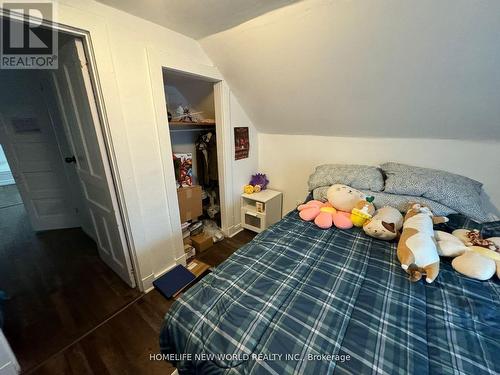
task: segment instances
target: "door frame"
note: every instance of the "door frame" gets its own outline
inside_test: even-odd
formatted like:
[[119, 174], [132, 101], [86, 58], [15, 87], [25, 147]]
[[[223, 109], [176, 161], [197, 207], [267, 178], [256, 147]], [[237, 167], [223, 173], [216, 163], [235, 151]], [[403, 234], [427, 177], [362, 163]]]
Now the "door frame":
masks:
[[0, 17], [7, 18], [23, 22], [27, 19], [35, 21], [46, 27], [54, 30], [60, 33], [64, 33], [81, 39], [83, 43], [86, 56], [88, 60], [88, 67], [99, 119], [99, 124], [94, 124], [95, 130], [98, 136], [102, 137], [105, 146], [106, 154], [103, 163], [107, 163], [110, 167], [112, 183], [111, 194], [115, 195], [116, 200], [118, 205], [119, 217], [125, 233], [126, 247], [124, 250], [128, 253], [131, 260], [132, 268], [132, 274], [134, 278], [135, 286], [144, 292], [144, 287], [136, 251], [133, 240], [131, 226], [127, 210], [125, 198], [118, 167], [117, 158], [114, 149], [108, 120], [100, 81], [97, 69], [97, 65], [90, 31], [58, 23], [52, 20], [42, 19], [28, 15], [19, 15], [13, 12], [7, 12], [0, 6]]
[[232, 150], [231, 146], [230, 95], [229, 87], [216, 67], [194, 62], [189, 59], [173, 55], [165, 51], [154, 48], [148, 47], [147, 52], [151, 90], [156, 116], [156, 127], [159, 143], [163, 173], [163, 178], [169, 209], [171, 236], [171, 244], [175, 251], [176, 264], [186, 264], [186, 257], [184, 251], [175, 176], [172, 160], [172, 147], [168, 120], [163, 77], [163, 68], [209, 81], [214, 82], [214, 100], [217, 140], [217, 154], [221, 219], [221, 228], [226, 236], [234, 235], [233, 200], [233, 181], [231, 165]]

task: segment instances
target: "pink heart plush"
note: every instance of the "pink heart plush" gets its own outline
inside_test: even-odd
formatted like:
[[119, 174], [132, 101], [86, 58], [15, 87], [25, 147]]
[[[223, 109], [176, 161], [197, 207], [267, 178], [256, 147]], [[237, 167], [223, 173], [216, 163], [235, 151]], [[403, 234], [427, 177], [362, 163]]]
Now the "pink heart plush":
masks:
[[314, 207], [318, 207], [319, 208], [325, 205], [326, 204], [322, 202], [317, 200], [311, 200], [304, 204], [302, 204], [297, 207], [298, 210], [301, 211], [306, 208]]
[[349, 229], [353, 227], [353, 224], [350, 218], [350, 213], [345, 212], [341, 211], [337, 211], [337, 213], [333, 215], [333, 223], [337, 228], [342, 229]]
[[[327, 211], [321, 211], [315, 219], [314, 222], [319, 228], [326, 229], [331, 228], [333, 224], [333, 217], [334, 213], [333, 213], [329, 210]], [[335, 209], [331, 208], [329, 209], [333, 210]]]
[[299, 215], [303, 220], [307, 221], [311, 221], [315, 219], [319, 214], [320, 213], [320, 209], [319, 207], [311, 206], [307, 207], [308, 206], [303, 205], [304, 207], [300, 210]]

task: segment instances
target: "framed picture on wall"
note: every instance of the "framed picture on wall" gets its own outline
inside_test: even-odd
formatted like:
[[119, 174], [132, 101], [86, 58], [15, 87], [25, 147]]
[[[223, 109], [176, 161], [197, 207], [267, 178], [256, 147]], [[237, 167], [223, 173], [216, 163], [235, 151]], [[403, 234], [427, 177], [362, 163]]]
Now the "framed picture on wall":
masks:
[[248, 158], [250, 145], [249, 142], [249, 127], [234, 127], [235, 153], [235, 160], [239, 160], [241, 159]]

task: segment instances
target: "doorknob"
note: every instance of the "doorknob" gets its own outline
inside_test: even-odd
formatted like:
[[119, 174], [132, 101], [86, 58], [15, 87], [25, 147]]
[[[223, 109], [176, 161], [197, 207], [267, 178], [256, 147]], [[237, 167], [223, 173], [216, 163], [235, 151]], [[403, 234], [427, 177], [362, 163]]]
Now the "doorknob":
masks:
[[76, 159], [74, 155], [70, 157], [65, 157], [65, 162], [68, 163], [75, 163], [76, 165]]

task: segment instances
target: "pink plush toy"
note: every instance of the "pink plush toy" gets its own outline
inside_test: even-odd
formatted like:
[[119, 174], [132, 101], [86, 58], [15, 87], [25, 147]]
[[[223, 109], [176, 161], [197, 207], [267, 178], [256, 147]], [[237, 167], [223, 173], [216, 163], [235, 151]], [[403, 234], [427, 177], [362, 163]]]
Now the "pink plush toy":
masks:
[[304, 204], [298, 206], [299, 215], [303, 220], [308, 221], [314, 220], [314, 223], [319, 227], [326, 230], [334, 225], [340, 229], [347, 229], [352, 228], [353, 224], [350, 218], [350, 213], [338, 211], [328, 202], [324, 203], [316, 200], [312, 200]]

